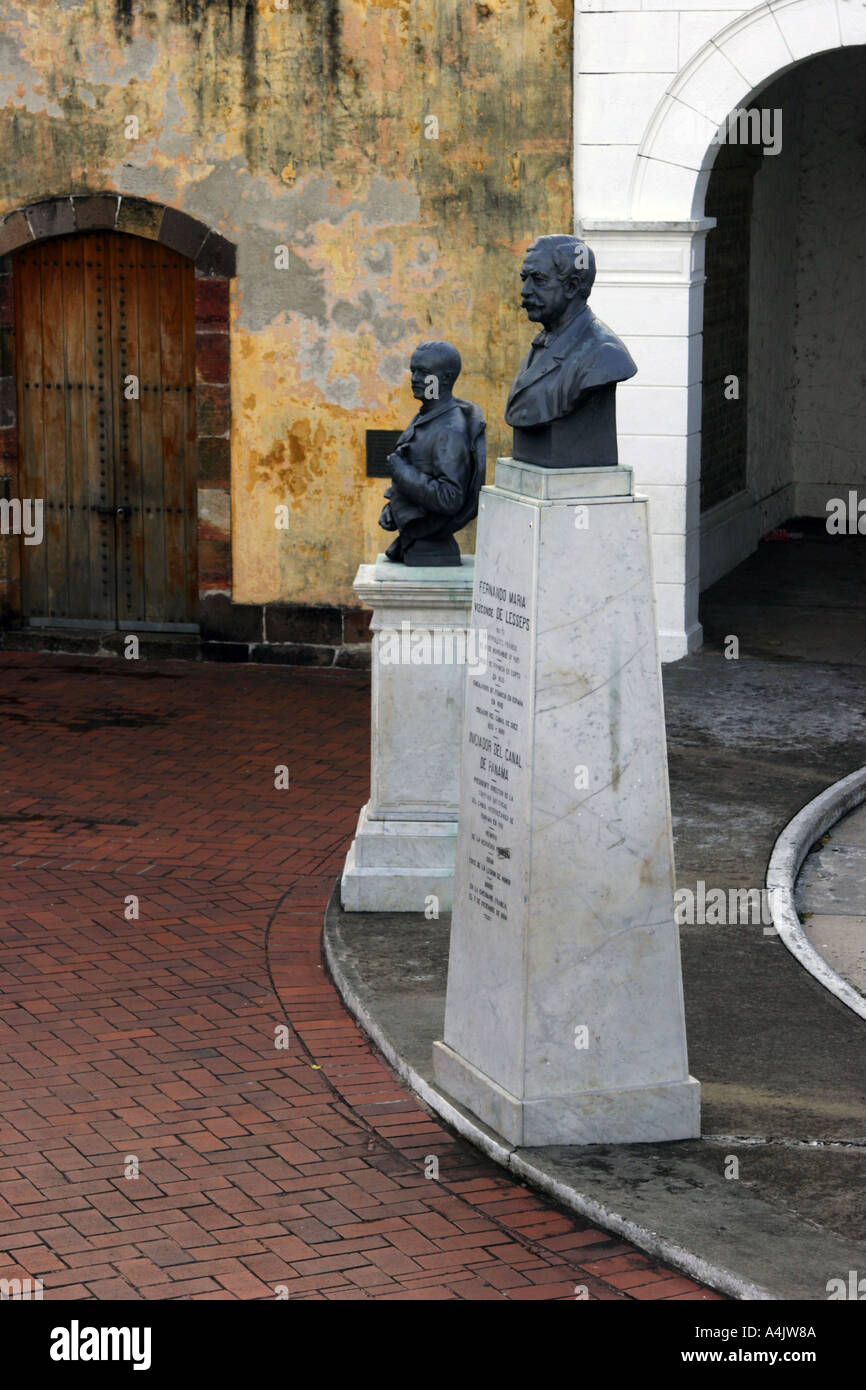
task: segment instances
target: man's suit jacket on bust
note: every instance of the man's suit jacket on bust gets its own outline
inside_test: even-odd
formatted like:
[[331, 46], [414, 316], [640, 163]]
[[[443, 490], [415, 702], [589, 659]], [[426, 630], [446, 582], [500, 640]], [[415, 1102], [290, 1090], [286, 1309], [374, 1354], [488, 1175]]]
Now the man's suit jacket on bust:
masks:
[[[573, 413], [587, 393], [598, 387], [629, 379], [637, 372], [637, 367], [624, 345], [586, 305], [558, 334], [539, 334], [521, 366], [509, 392], [505, 419], [512, 428], [526, 429], [545, 424]], [[538, 340], [547, 337], [542, 346]]]
[[[478, 406], [452, 397], [426, 413], [418, 413], [400, 437], [394, 450], [396, 458], [392, 473], [393, 484], [386, 492], [394, 522], [402, 529], [408, 522], [427, 516], [431, 512], [448, 518], [452, 529], [458, 529], [474, 516], [477, 508], [477, 493], [484, 479], [484, 421]], [[477, 476], [480, 451], [480, 481]]]

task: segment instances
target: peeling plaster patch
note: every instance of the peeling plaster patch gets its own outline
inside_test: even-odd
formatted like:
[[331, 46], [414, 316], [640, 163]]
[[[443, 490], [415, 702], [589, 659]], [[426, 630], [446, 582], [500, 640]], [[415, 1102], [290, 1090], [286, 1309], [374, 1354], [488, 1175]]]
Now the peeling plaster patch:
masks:
[[149, 39], [143, 35], [138, 35], [123, 45], [124, 60], [118, 63], [117, 56], [118, 50], [101, 41], [94, 42], [85, 49], [82, 55], [82, 74], [90, 81], [97, 85], [114, 86], [125, 86], [134, 78], [147, 82], [161, 56], [160, 43], [155, 39]]
[[7, 105], [12, 104], [23, 107], [30, 112], [43, 113], [51, 117], [61, 119], [65, 118], [66, 114], [62, 108], [54, 101], [48, 101], [34, 92], [26, 92], [21, 96], [19, 84], [14, 85], [0, 82], [0, 105]]
[[282, 205], [279, 210], [282, 216], [288, 219], [300, 230], [305, 230], [323, 222], [338, 225], [350, 211], [348, 201], [340, 205], [331, 177], [327, 176], [306, 178], [294, 184], [291, 189], [285, 191], [280, 201]]
[[290, 188], [275, 188], [272, 181], [259, 176], [250, 180], [250, 187], [243, 197], [254, 199], [259, 214], [264, 201], [277, 219], [289, 222], [301, 231], [323, 222], [337, 226], [353, 213], [359, 212], [365, 222], [376, 226], [412, 224], [419, 219], [420, 200], [416, 189], [405, 180], [389, 180], [380, 175], [373, 176], [363, 197], [349, 197], [337, 187], [331, 175], [302, 178]]
[[407, 365], [402, 356], [388, 355], [380, 359], [379, 370], [379, 375], [386, 384], [394, 386], [402, 386], [406, 372]]
[[6, 33], [0, 35], [0, 70], [7, 78], [24, 67], [32, 78], [36, 75], [32, 66], [25, 58], [22, 43], [10, 34]]
[[[275, 245], [286, 244], [285, 235], [254, 228], [241, 238], [238, 250], [238, 323], [246, 330], [261, 331], [282, 314], [293, 312], [324, 325], [327, 321], [326, 301], [321, 272], [312, 268], [290, 249], [288, 269], [277, 269], [275, 265]], [[214, 213], [197, 209], [195, 215], [212, 224], [215, 220]], [[188, 205], [182, 210], [189, 211]]]
[[[327, 403], [349, 410], [361, 407], [361, 382], [353, 372], [331, 377], [335, 354], [328, 339], [309, 324], [305, 324], [293, 333], [291, 366], [299, 382], [312, 382]], [[281, 393], [285, 388], [285, 379], [275, 366], [261, 369], [260, 385], [270, 393]], [[254, 408], [255, 402], [253, 397], [251, 407], [244, 401], [245, 408]]]
[[[239, 246], [239, 278], [238, 325], [245, 330], [260, 331], [289, 311], [324, 325], [327, 321], [327, 304], [322, 271], [310, 266], [299, 252], [306, 244], [315, 245], [314, 229], [317, 224], [341, 225], [354, 212], [367, 224], [413, 223], [419, 215], [418, 193], [404, 180], [388, 180], [375, 174], [364, 197], [354, 199], [341, 194], [330, 176], [310, 177], [287, 189], [262, 176], [252, 177], [242, 156], [217, 162], [207, 175], [183, 191], [181, 209], [224, 231]], [[381, 297], [377, 305], [368, 295], [356, 323], [369, 319], [380, 343], [392, 347], [405, 333], [418, 327], [388, 312], [392, 302]], [[389, 275], [393, 264], [393, 249], [384, 241], [365, 253], [364, 265], [376, 275]], [[273, 261], [277, 244], [289, 246], [289, 268], [278, 271]]]
[[203, 219], [213, 221], [215, 212], [227, 219], [232, 239], [240, 241], [243, 231], [273, 227], [275, 243], [298, 239], [298, 232], [318, 222], [327, 220], [336, 223], [346, 214], [327, 199], [333, 182], [328, 178], [314, 178], [289, 190], [275, 180], [259, 176], [252, 178], [244, 157], [236, 156], [226, 160], [219, 160], [206, 176], [186, 188], [184, 210]]
[[360, 393], [360, 380], [354, 376], [346, 376], [327, 380], [324, 389], [327, 401], [347, 409], [359, 408], [362, 404]]
[[343, 299], [337, 301], [332, 311], [332, 320], [336, 326], [346, 331], [355, 332], [362, 324], [367, 323], [372, 327], [378, 341], [384, 346], [393, 346], [410, 333], [420, 331], [414, 318], [404, 319], [391, 311], [392, 301], [384, 295], [364, 289], [354, 302]]
[[379, 243], [375, 247], [369, 248], [364, 252], [363, 259], [364, 264], [375, 274], [387, 277], [391, 272], [393, 264], [393, 247], [387, 243]]
[[[219, 215], [236, 218], [230, 225], [236, 234], [245, 222], [237, 220], [239, 206], [243, 201], [249, 188], [250, 178], [246, 162], [241, 155], [217, 162], [207, 174], [185, 190], [183, 211], [213, 224], [215, 209]], [[259, 218], [251, 217], [248, 224], [253, 225]], [[266, 205], [271, 201], [267, 198]]]
[[162, 127], [158, 145], [161, 153], [172, 157], [183, 156], [193, 159], [200, 154], [200, 141], [196, 141], [189, 126], [190, 117], [180, 95], [177, 73], [175, 71], [165, 93], [162, 117]]
[[420, 200], [417, 190], [405, 180], [389, 180], [374, 174], [364, 197], [353, 198], [341, 193], [330, 175], [310, 176], [287, 188], [274, 179], [250, 175], [244, 159], [238, 156], [218, 163], [209, 174], [187, 190], [185, 210], [197, 216], [211, 215], [214, 205], [235, 216], [234, 230], [239, 233], [245, 221], [251, 226], [272, 225], [274, 229], [298, 235], [323, 222], [337, 226], [353, 213], [359, 213], [366, 223], [379, 226], [414, 224], [420, 216]]
[[[178, 76], [175, 71], [165, 91], [161, 116], [155, 121], [156, 128], [130, 146], [130, 158], [114, 168], [112, 174], [122, 191], [133, 192], [151, 199], [158, 197], [174, 200], [181, 172], [176, 160], [192, 161], [201, 156], [200, 146], [189, 127], [189, 114], [183, 103], [178, 86]], [[152, 175], [145, 182], [131, 170]], [[164, 166], [167, 159], [173, 161], [168, 170]], [[224, 135], [219, 138], [224, 142]]]
[[384, 346], [394, 346], [411, 332], [420, 332], [417, 322], [414, 318], [403, 319], [395, 313], [384, 317], [378, 317], [372, 322], [379, 342]]
[[[357, 303], [353, 303], [347, 300], [340, 300], [335, 303], [332, 312], [332, 320], [337, 327], [350, 332], [356, 331], [369, 315], [369, 305], [370, 295], [364, 292]], [[366, 297], [367, 305], [362, 304]]]
[[296, 339], [296, 361], [299, 368], [299, 380], [304, 381], [313, 381], [324, 394], [326, 389], [327, 378], [333, 364], [333, 354], [329, 347], [327, 339], [305, 325]]
[[53, 117], [64, 117], [66, 113], [56, 102], [47, 100], [41, 73], [25, 58], [22, 46], [19, 41], [8, 34], [2, 34], [0, 40], [0, 105], [22, 107], [30, 112], [47, 114]]
[[148, 200], [175, 205], [177, 201], [177, 169], [162, 170], [152, 165], [141, 166], [131, 163], [125, 163], [116, 166], [109, 171], [109, 185], [122, 194], [139, 196]]
[[367, 197], [355, 206], [362, 212], [364, 220], [374, 225], [401, 224], [418, 222], [420, 215], [420, 200], [417, 190], [405, 180], [390, 180], [375, 174], [371, 179]]

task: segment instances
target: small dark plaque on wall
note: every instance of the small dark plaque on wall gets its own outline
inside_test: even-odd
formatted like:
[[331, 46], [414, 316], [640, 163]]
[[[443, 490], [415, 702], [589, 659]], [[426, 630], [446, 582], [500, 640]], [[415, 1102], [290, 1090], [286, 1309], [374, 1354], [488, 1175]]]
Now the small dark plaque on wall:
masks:
[[371, 429], [366, 431], [366, 476], [372, 478], [390, 478], [391, 475], [386, 464], [387, 457], [393, 452], [402, 431], [398, 430]]

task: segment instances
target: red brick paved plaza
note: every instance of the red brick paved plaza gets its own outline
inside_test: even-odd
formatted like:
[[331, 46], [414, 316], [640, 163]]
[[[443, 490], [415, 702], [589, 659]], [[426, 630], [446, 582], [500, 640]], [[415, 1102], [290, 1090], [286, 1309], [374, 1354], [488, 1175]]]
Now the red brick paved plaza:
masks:
[[[7, 655], [0, 656], [0, 743], [3, 771], [0, 961], [0, 1278], [41, 1278], [46, 1299], [274, 1299], [279, 1288], [292, 1299], [711, 1299], [719, 1297], [521, 1186], [446, 1129], [397, 1080], [344, 1009], [323, 967], [319, 943], [323, 912], [368, 789], [369, 715], [367, 679], [356, 673]], [[275, 789], [276, 765], [289, 767], [290, 789]], [[430, 1156], [438, 1159], [439, 1181], [424, 1176]]]

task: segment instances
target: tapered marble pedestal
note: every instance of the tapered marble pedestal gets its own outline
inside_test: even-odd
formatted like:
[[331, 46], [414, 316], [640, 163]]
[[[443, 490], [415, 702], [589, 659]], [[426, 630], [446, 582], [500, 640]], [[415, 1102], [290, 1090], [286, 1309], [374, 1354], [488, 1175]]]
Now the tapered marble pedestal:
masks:
[[469, 628], [475, 557], [463, 555], [461, 566], [423, 568], [390, 563], [380, 554], [375, 565], [360, 565], [353, 586], [362, 602], [372, 607], [371, 797], [362, 810], [341, 880], [341, 899], [344, 910], [364, 912], [422, 912], [434, 905], [437, 913], [451, 908], [456, 841], [462, 714], [467, 664], [478, 660]]
[[673, 855], [647, 501], [633, 496], [630, 470], [621, 467], [553, 471], [499, 459], [495, 486], [482, 489], [477, 537], [473, 621], [487, 624], [487, 670], [467, 677], [458, 837], [444, 1041], [433, 1044], [436, 1084], [514, 1145], [645, 1142], [698, 1136], [700, 1086], [688, 1073], [678, 935], [674, 917]]

